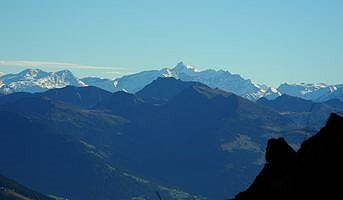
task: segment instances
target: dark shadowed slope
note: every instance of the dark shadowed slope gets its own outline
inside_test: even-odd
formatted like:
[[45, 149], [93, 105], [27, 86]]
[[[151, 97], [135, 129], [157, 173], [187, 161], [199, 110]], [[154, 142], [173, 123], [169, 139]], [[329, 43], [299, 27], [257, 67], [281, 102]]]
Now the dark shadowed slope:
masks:
[[273, 100], [269, 100], [264, 98], [258, 99], [257, 103], [264, 106], [269, 107], [279, 112], [309, 112], [314, 103], [314, 102], [310, 100], [306, 100], [301, 98], [287, 95], [283, 95]]
[[327, 119], [332, 112], [339, 113], [343, 113], [343, 102], [337, 99], [332, 99], [328, 101], [324, 102], [315, 102], [308, 100], [302, 99], [298, 97], [283, 95], [273, 100], [268, 100], [264, 98], [258, 99], [257, 103], [265, 107], [267, 107], [281, 113], [282, 114], [291, 118], [300, 125], [315, 132], [319, 131], [320, 128], [324, 126]]
[[172, 78], [165, 78], [159, 77], [150, 84], [149, 84], [141, 90], [136, 93], [136, 95], [148, 101], [150, 101], [154, 103], [164, 103], [170, 100], [170, 99], [178, 94], [184, 90], [189, 88], [193, 86], [205, 86], [204, 84], [197, 82], [186, 82]]
[[237, 195], [235, 199], [239, 200], [266, 199], [281, 199], [343, 199], [342, 191], [343, 187], [341, 183], [343, 179], [343, 118], [332, 113], [325, 127], [321, 129], [318, 133], [304, 142], [298, 152], [294, 152], [283, 139], [273, 139], [269, 140], [267, 149], [266, 158], [267, 162], [264, 167], [251, 186], [244, 192]]
[[[134, 124], [126, 127], [117, 139], [121, 144], [117, 143], [116, 148], [125, 153], [120, 154], [122, 163], [126, 166], [148, 177], [153, 177], [173, 185], [177, 185], [189, 191], [202, 194], [211, 199], [223, 199], [228, 194], [232, 194], [247, 186], [246, 183], [253, 179], [254, 175], [260, 169], [262, 157], [266, 139], [276, 135], [298, 135], [292, 131], [298, 128], [290, 119], [236, 95], [218, 89], [214, 89], [204, 85], [185, 82], [170, 78], [165, 79], [160, 78], [135, 95], [124, 93], [119, 97], [125, 100], [117, 101], [119, 93], [115, 93], [112, 99], [106, 102], [100, 102], [97, 107], [106, 110], [110, 110], [113, 114], [123, 116]], [[161, 104], [150, 104], [150, 100], [146, 100], [149, 95], [157, 98], [169, 99]], [[163, 95], [163, 91], [173, 90], [172, 96]], [[149, 94], [145, 98], [137, 96], [143, 93], [147, 94], [150, 89]]]
[[[193, 82], [184, 82], [174, 79], [159, 79], [148, 87], [157, 89], [152, 92], [145, 92], [145, 97], [124, 92], [106, 93], [105, 98], [96, 91], [102, 92], [91, 87], [78, 88], [68, 87], [17, 99], [0, 105], [2, 116], [1, 127], [7, 127], [7, 131], [1, 134], [3, 145], [1, 145], [3, 156], [7, 156], [2, 166], [13, 177], [29, 186], [44, 192], [48, 191], [77, 199], [95, 199], [95, 194], [103, 194], [96, 199], [113, 199], [141, 194], [149, 197], [151, 190], [162, 190], [158, 185], [167, 185], [176, 186], [186, 191], [213, 199], [223, 199], [228, 196], [232, 196], [247, 186], [262, 167], [265, 142], [270, 137], [291, 135], [298, 136], [301, 131], [297, 125], [288, 118], [276, 112], [240, 97], [234, 94]], [[125, 170], [153, 180], [149, 185], [143, 180], [124, 175]], [[149, 97], [168, 99], [161, 104], [149, 101]], [[173, 95], [169, 96], [160, 91], [173, 91]], [[49, 178], [36, 180], [31, 177], [40, 177], [43, 175]], [[68, 179], [75, 181], [69, 184]], [[14, 162], [6, 164], [7, 160]], [[34, 167], [39, 164], [40, 168]], [[24, 167], [24, 172], [20, 166]]]
[[108, 98], [112, 93], [102, 89], [95, 87], [91, 86], [83, 87], [67, 86], [67, 87], [56, 89], [52, 89], [47, 91], [43, 93], [41, 93], [42, 96], [51, 98], [52, 99], [56, 101], [60, 101], [85, 108], [90, 108], [98, 104], [99, 102], [104, 100]]
[[67, 87], [53, 89], [40, 93], [31, 93], [19, 92], [1, 96], [0, 100], [0, 104], [12, 103], [24, 98], [33, 97], [37, 97], [39, 96], [48, 98], [55, 101], [59, 101], [79, 107], [86, 108], [90, 108], [96, 105], [101, 101], [103, 101], [111, 96], [112, 93], [109, 92], [96, 87], [90, 86], [85, 87], [65, 86]]
[[135, 175], [128, 170], [124, 169], [117, 164], [117, 159], [110, 159], [111, 152], [107, 148], [115, 143], [115, 137], [123, 124], [128, 123], [127, 119], [95, 110], [83, 109], [58, 101], [39, 96], [24, 98], [12, 103], [0, 105], [0, 123], [1, 127], [0, 138], [0, 172], [11, 177], [33, 188], [48, 194], [55, 194], [73, 199], [91, 200], [114, 199], [128, 199], [139, 197], [150, 199], [155, 197], [155, 191], [160, 191], [163, 196], [169, 199], [176, 199], [171, 196], [178, 194], [190, 199], [194, 198], [187, 193], [162, 186], [153, 182]]
[[3, 104], [11, 103], [19, 100], [24, 98], [28, 98], [31, 97], [36, 96], [36, 94], [21, 92], [16, 92], [18, 93], [7, 94], [9, 95], [0, 96], [0, 105]]
[[[49, 197], [38, 192], [32, 190], [20, 184], [15, 181], [1, 175], [0, 176], [0, 199], [3, 200], [57, 200], [57, 198], [51, 197]], [[62, 198], [59, 199], [62, 200]]]

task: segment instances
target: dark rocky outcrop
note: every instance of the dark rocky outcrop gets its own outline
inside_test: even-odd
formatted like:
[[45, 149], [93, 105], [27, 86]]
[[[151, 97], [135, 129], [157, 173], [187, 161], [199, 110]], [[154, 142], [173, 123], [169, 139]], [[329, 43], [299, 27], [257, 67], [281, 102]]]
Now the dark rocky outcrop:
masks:
[[343, 118], [336, 114], [331, 115], [325, 127], [321, 129], [318, 133], [304, 142], [298, 152], [295, 153], [287, 143], [282, 138], [269, 140], [266, 153], [266, 164], [251, 186], [245, 191], [238, 194], [235, 198], [236, 200], [255, 199], [276, 199], [280, 200], [285, 199], [343, 199], [342, 191], [343, 187], [341, 183], [343, 179]]

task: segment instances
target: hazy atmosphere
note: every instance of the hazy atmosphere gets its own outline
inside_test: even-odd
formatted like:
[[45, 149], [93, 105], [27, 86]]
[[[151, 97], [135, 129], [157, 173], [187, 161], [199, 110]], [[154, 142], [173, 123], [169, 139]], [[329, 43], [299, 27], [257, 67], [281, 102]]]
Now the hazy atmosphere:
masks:
[[[16, 72], [29, 67], [40, 68], [49, 71], [65, 68], [71, 69], [77, 76], [97, 76], [111, 78], [143, 70], [174, 66], [180, 61], [194, 65], [199, 69], [211, 68], [228, 70], [261, 83], [277, 86], [281, 83], [322, 82], [333, 84], [343, 82], [343, 56], [343, 42], [341, 38], [343, 34], [343, 1], [324, 1], [296, 0], [286, 1], [178, 1], [149, 0], [133, 1], [112, 1], [64, 0], [58, 1], [30, 0], [24, 1], [12, 0], [0, 2], [0, 73]], [[75, 65], [62, 64], [55, 63], [71, 63]], [[81, 66], [95, 66], [90, 68]]]

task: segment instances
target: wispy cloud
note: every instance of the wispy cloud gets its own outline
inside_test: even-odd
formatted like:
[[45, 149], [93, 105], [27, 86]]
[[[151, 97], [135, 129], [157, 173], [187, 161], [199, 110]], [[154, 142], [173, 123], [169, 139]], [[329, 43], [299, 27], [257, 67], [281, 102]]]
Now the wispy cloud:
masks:
[[[75, 70], [76, 73], [83, 76], [85, 75], [90, 76], [98, 75], [102, 75], [106, 77], [114, 77], [130, 73], [130, 69], [123, 67], [109, 67], [99, 66], [87, 65], [71, 63], [62, 62], [48, 61], [23, 60], [22, 60], [0, 60], [0, 66], [10, 67], [31, 68], [37, 68], [45, 70], [57, 70], [64, 69]], [[0, 74], [1, 76], [1, 71]]]
[[87, 69], [106, 70], [113, 70], [128, 71], [124, 68], [120, 67], [102, 67], [98, 66], [86, 65], [71, 63], [58, 62], [48, 61], [41, 61], [21, 60], [0, 60], [0, 65], [3, 66], [13, 66], [32, 67], [41, 67], [50, 68], [63, 67], [67, 67], [71, 69]]

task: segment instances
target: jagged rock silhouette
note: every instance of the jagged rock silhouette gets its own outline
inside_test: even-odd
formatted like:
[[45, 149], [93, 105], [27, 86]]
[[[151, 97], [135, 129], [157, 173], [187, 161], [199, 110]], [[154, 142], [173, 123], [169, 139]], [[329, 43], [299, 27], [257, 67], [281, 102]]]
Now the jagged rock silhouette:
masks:
[[304, 142], [299, 150], [296, 153], [282, 138], [269, 140], [266, 153], [266, 164], [251, 186], [245, 191], [238, 194], [235, 198], [236, 200], [267, 199], [276, 199], [280, 200], [287, 199], [343, 199], [342, 191], [343, 185], [340, 184], [343, 179], [343, 118], [336, 114], [331, 114], [325, 127], [321, 129], [318, 133]]

